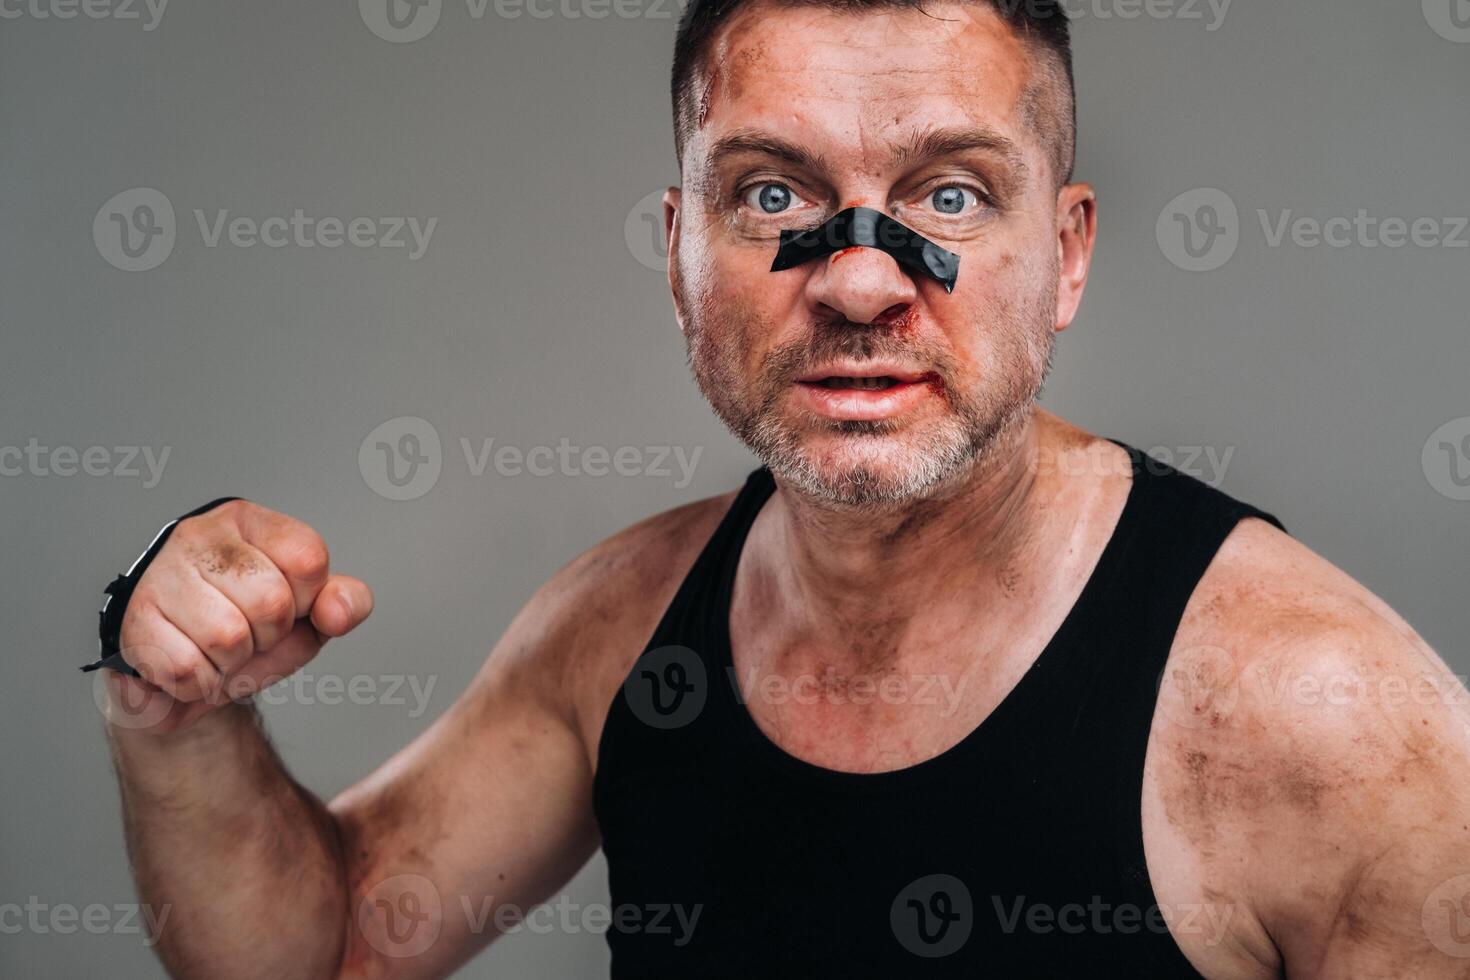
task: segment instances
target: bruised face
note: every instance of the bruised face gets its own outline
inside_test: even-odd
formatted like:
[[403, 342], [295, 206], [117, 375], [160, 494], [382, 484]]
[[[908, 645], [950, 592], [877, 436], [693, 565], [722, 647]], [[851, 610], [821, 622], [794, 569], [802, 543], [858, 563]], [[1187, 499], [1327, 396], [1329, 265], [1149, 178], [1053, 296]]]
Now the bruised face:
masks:
[[[1059, 185], [1056, 142], [1042, 134], [1061, 71], [982, 4], [853, 12], [758, 3], [737, 13], [713, 39], [695, 86], [700, 100], [683, 148], [684, 187], [666, 194], [671, 286], [697, 382], [721, 419], [781, 478], [815, 499], [851, 506], [900, 503], [927, 495], [962, 475], [1028, 418], [1047, 372], [1055, 333], [1070, 323], [1085, 278], [1093, 220], [1090, 188]], [[769, 272], [782, 229], [811, 229], [853, 205], [876, 208], [961, 258], [955, 290], [905, 268], [879, 249], [854, 247], [782, 272]]]

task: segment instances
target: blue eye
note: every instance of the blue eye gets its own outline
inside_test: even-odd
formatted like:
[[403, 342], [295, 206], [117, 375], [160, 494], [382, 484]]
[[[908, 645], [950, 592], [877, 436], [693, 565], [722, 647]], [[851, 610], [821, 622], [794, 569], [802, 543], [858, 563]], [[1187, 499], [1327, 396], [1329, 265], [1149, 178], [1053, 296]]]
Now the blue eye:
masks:
[[778, 214], [790, 209], [797, 199], [789, 187], [778, 183], [766, 183], [751, 188], [746, 197], [747, 204], [767, 214]]
[[938, 212], [948, 214], [959, 214], [964, 211], [966, 204], [966, 195], [974, 196], [972, 192], [957, 185], [950, 185], [937, 189], [931, 196], [931, 202]]

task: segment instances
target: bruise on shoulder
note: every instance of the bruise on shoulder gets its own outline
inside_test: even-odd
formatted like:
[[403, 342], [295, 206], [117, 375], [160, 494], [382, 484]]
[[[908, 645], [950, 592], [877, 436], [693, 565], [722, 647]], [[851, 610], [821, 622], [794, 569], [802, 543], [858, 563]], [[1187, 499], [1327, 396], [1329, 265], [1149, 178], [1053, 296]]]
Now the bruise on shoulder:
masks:
[[1338, 691], [1360, 692], [1372, 684], [1372, 678], [1331, 673], [1332, 666], [1309, 653], [1298, 656], [1288, 648], [1257, 656], [1240, 653], [1238, 646], [1204, 645], [1175, 652], [1162, 683], [1156, 726], [1165, 749], [1165, 816], [1203, 850], [1216, 850], [1226, 837], [1259, 842], [1275, 837], [1312, 850], [1331, 849], [1335, 833], [1359, 820], [1371, 820], [1390, 783], [1389, 771], [1433, 758], [1437, 748], [1425, 737], [1415, 741], [1397, 739], [1384, 724], [1356, 724], [1352, 714], [1365, 706], [1341, 703]]
[[[1290, 963], [1308, 975], [1358, 975], [1323, 956], [1361, 957], [1423, 939], [1418, 917], [1437, 867], [1470, 851], [1470, 739], [1463, 687], [1386, 605], [1309, 550], [1258, 521], [1247, 521], [1233, 531], [1189, 603], [1161, 690], [1154, 731], [1162, 750], [1160, 786], [1165, 818], [1206, 860], [1206, 873], [1245, 873], [1261, 917]], [[1403, 921], [1385, 921], [1402, 911]]]

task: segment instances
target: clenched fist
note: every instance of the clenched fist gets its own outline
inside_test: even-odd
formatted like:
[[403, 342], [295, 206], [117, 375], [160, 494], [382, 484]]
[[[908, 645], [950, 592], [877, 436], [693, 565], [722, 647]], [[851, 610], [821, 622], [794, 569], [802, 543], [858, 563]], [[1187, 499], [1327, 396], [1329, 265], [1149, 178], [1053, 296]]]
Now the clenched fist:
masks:
[[327, 547], [315, 530], [298, 520], [241, 499], [180, 522], [137, 584], [120, 625], [122, 658], [139, 672], [143, 680], [105, 670], [114, 708], [126, 703], [125, 713], [136, 715], [136, 705], [148, 701], [149, 733], [165, 734], [185, 728], [216, 707], [251, 695], [298, 670], [315, 656], [327, 639], [347, 634], [370, 614], [374, 600], [368, 586], [358, 579], [330, 573]]

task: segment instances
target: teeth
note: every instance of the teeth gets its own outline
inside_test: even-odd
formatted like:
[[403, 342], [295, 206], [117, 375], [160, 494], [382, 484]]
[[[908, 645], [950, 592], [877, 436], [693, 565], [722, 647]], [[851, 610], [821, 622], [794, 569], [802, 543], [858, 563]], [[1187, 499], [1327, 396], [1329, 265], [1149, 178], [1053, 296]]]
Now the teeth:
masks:
[[825, 387], [841, 389], [881, 390], [894, 386], [897, 382], [890, 377], [850, 378], [829, 377], [820, 382]]

